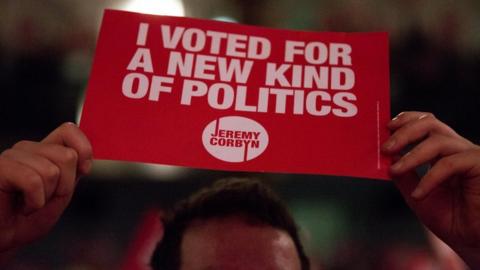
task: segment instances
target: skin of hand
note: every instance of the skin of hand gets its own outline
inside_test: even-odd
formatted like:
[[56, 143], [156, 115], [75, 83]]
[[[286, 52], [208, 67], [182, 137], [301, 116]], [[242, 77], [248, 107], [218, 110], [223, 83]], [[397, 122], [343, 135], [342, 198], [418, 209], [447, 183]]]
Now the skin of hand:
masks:
[[[432, 232], [449, 245], [474, 269], [480, 269], [480, 146], [476, 145], [459, 135], [449, 127], [435, 118], [432, 114], [421, 112], [403, 112], [393, 119], [387, 126], [392, 132], [391, 136], [382, 147], [383, 153], [393, 157], [394, 162], [390, 169], [392, 178], [408, 204], [418, 217]], [[422, 178], [416, 174], [415, 168], [424, 164], [430, 164], [430, 169]], [[409, 147], [413, 147], [407, 153], [403, 154]]]
[[56, 129], [40, 142], [26, 141], [19, 142], [11, 148], [4, 151], [0, 156], [0, 260], [14, 250], [45, 235], [55, 224], [69, 203], [73, 195], [76, 183], [81, 176], [88, 174], [92, 166], [92, 148], [87, 138], [79, 128], [74, 123], [65, 123]]

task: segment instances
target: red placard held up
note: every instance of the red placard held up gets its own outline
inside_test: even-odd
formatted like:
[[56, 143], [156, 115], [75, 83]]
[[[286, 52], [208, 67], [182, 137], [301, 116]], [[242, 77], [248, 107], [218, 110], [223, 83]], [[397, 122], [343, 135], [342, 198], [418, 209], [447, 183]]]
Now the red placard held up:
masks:
[[92, 142], [95, 158], [147, 162], [223, 170], [323, 174], [388, 179], [388, 159], [380, 155], [380, 145], [388, 136], [386, 125], [390, 118], [389, 88], [388, 38], [386, 33], [323, 33], [283, 30], [188, 18], [149, 15], [107, 10], [104, 16], [80, 126]]

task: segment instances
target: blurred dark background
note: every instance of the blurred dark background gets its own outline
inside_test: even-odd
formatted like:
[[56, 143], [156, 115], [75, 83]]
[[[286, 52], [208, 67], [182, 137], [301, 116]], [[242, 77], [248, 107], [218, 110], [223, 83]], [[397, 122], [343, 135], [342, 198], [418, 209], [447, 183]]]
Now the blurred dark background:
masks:
[[[480, 140], [480, 129], [476, 118], [480, 111], [480, 2], [473, 0], [362, 0], [113, 0], [103, 1], [81, 0], [0, 0], [0, 151], [21, 139], [40, 139], [63, 122], [77, 120], [94, 53], [95, 44], [103, 9], [110, 8], [162, 14], [227, 20], [248, 24], [284, 28], [319, 31], [388, 31], [390, 36], [392, 116], [404, 110], [429, 111], [477, 144]], [[371, 180], [305, 175], [228, 173], [153, 165], [99, 161], [95, 165], [93, 174], [81, 181], [72, 204], [54, 231], [45, 239], [20, 252], [11, 269], [117, 269], [125, 256], [128, 244], [143, 212], [150, 208], [163, 208], [216, 179], [228, 176], [256, 176], [266, 180], [286, 200], [301, 226], [308, 250], [315, 263], [315, 269], [439, 269], [424, 232], [391, 183]]]

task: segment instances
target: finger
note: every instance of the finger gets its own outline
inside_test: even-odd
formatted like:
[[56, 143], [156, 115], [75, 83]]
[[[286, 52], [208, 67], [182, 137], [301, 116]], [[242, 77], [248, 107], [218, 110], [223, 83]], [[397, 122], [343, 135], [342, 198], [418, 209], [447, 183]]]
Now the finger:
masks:
[[401, 175], [397, 175], [393, 177], [392, 178], [395, 184], [402, 195], [405, 199], [407, 203], [407, 204], [411, 205], [413, 201], [411, 194], [418, 184], [420, 179], [419, 178], [417, 174], [413, 171], [409, 171], [406, 173]]
[[64, 123], [59, 127], [42, 140], [43, 143], [55, 144], [59, 144], [67, 147], [72, 148], [78, 153], [78, 158], [79, 162], [78, 167], [78, 172], [83, 175], [88, 174], [91, 168], [92, 164], [92, 148], [90, 142], [86, 136], [75, 124], [71, 123]]
[[398, 129], [394, 132], [390, 138], [386, 141], [382, 147], [382, 151], [387, 154], [392, 154], [400, 152], [403, 148], [424, 138], [428, 135], [436, 133], [451, 137], [463, 138], [457, 134], [449, 127], [435, 118], [430, 116], [426, 116], [409, 122]]
[[6, 158], [10, 159], [19, 163], [32, 169], [41, 176], [44, 185], [45, 193], [45, 201], [48, 201], [54, 193], [57, 188], [60, 176], [60, 168], [48, 159], [40, 155], [18, 149], [10, 149], [1, 154]]
[[35, 171], [29, 167], [12, 160], [6, 158], [0, 155], [0, 192], [4, 192], [8, 194], [12, 194], [19, 191], [23, 196], [24, 200], [24, 213], [28, 214], [43, 207], [46, 203], [45, 198], [45, 192], [43, 182], [41, 176]]
[[402, 174], [417, 167], [434, 160], [441, 156], [451, 155], [458, 152], [467, 150], [472, 147], [471, 143], [465, 140], [460, 140], [456, 138], [447, 137], [443, 135], [434, 135], [429, 137], [416, 146], [402, 157], [402, 158], [391, 166], [390, 171], [393, 175]]
[[475, 172], [480, 175], [480, 150], [475, 149], [448, 156], [439, 160], [428, 172], [421, 180], [411, 195], [414, 198], [418, 200], [423, 200], [436, 188], [454, 176], [464, 174], [468, 178], [470, 173]]
[[425, 117], [430, 117], [435, 118], [435, 117], [432, 113], [426, 112], [412, 111], [409, 111], [405, 112], [401, 112], [390, 121], [387, 126], [389, 129], [393, 131], [410, 122], [416, 120], [421, 119]]
[[26, 141], [21, 141], [12, 148], [31, 152], [43, 156], [55, 164], [60, 170], [60, 176], [55, 195], [60, 196], [72, 195], [75, 185], [77, 173], [78, 155], [76, 151], [70, 148], [56, 144], [49, 144]]

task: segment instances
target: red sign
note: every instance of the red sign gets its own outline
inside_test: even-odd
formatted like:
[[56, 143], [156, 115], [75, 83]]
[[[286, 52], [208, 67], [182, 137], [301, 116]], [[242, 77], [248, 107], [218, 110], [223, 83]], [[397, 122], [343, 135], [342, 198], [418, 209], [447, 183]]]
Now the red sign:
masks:
[[95, 158], [147, 162], [223, 170], [325, 174], [386, 179], [389, 160], [380, 154], [380, 145], [389, 136], [386, 124], [390, 118], [389, 89], [388, 37], [386, 33], [322, 33], [282, 30], [197, 19], [148, 15], [108, 10], [104, 16], [80, 126], [92, 142]]

